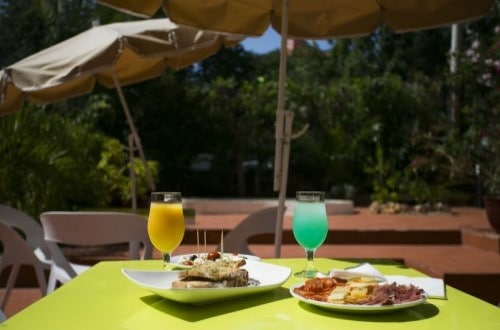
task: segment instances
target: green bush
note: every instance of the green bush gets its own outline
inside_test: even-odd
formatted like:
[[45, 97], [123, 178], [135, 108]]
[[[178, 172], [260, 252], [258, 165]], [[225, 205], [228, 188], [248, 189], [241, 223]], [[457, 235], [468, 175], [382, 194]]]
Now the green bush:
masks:
[[85, 124], [77, 124], [53, 112], [43, 110], [28, 106], [22, 111], [13, 115], [0, 117], [0, 180], [0, 198], [1, 202], [24, 210], [36, 217], [42, 211], [52, 209], [72, 209], [80, 205], [101, 204], [106, 193], [96, 169], [96, 165], [100, 158], [101, 146], [106, 137], [94, 133]]
[[[131, 201], [128, 152], [117, 140], [96, 132], [95, 127], [76, 118], [71, 119], [67, 116], [63, 116], [53, 109], [45, 110], [28, 105], [22, 112], [0, 118], [0, 202], [24, 210], [36, 218], [44, 210], [68, 210], [84, 208], [110, 206], [114, 204], [122, 206]], [[145, 177], [145, 171], [142, 163], [136, 158], [134, 165], [137, 181], [137, 191], [139, 196], [147, 196], [149, 190]], [[156, 178], [158, 166], [155, 162], [149, 162], [153, 177]]]

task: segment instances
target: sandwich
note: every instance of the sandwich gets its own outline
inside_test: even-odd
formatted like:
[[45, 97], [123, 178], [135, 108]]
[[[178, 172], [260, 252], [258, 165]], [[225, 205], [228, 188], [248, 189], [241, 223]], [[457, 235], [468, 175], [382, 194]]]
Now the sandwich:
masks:
[[249, 280], [248, 271], [241, 267], [245, 265], [246, 263], [244, 259], [233, 260], [223, 259], [217, 259], [213, 261], [207, 260], [206, 262], [194, 265], [192, 268], [179, 272], [179, 278], [171, 283], [171, 287], [174, 289], [208, 288], [242, 287], [248, 286]]

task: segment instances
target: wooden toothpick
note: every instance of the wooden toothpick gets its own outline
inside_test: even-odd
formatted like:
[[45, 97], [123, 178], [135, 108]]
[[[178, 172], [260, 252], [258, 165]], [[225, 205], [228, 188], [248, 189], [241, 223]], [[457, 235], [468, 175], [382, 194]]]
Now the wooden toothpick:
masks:
[[207, 245], [206, 234], [206, 230], [204, 230], [204, 251], [205, 255], [207, 251]]
[[197, 228], [196, 232], [197, 242], [197, 257], [199, 257], [200, 251], [199, 233], [199, 229]]
[[221, 250], [221, 254], [224, 254], [224, 250], [223, 239], [223, 230], [221, 230], [221, 244], [220, 242]]

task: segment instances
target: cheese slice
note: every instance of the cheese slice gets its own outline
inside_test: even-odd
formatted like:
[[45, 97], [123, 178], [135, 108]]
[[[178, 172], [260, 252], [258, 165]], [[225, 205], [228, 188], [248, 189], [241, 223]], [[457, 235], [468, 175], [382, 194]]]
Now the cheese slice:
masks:
[[329, 296], [327, 300], [330, 302], [335, 303], [343, 303], [346, 296], [349, 290], [350, 289], [346, 286], [336, 286], [332, 291]]
[[347, 302], [352, 303], [366, 299], [371, 291], [369, 288], [377, 285], [377, 280], [372, 277], [357, 277], [348, 279], [344, 285], [339, 285], [334, 288], [328, 297], [327, 301], [334, 303], [343, 304]]

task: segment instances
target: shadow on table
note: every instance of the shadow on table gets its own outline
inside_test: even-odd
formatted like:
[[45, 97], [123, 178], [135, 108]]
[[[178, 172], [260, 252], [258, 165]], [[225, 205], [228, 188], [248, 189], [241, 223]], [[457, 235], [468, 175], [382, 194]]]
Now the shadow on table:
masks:
[[[141, 300], [146, 304], [162, 312], [189, 322], [195, 322], [244, 309], [259, 305], [277, 301], [286, 298], [290, 298], [289, 290], [285, 288], [281, 287], [268, 292], [252, 294], [244, 297], [236, 297], [232, 299], [204, 304], [194, 305], [172, 301], [155, 295], [141, 297]], [[193, 313], [193, 306], [196, 306], [196, 313]]]
[[410, 308], [390, 311], [386, 312], [379, 312], [371, 314], [351, 313], [347, 311], [342, 312], [338, 311], [326, 310], [319, 307], [302, 302], [299, 302], [299, 306], [305, 310], [319, 315], [330, 316], [339, 319], [351, 320], [369, 322], [397, 322], [397, 323], [417, 321], [434, 317], [439, 314], [439, 310], [435, 305], [428, 303], [424, 303]]
[[372, 265], [373, 266], [379, 265], [384, 266], [396, 266], [397, 268], [408, 269], [409, 267], [405, 265], [404, 260], [405, 259], [397, 259], [379, 258], [381, 259], [373, 258], [331, 258], [332, 260], [336, 260], [353, 263], [356, 264], [368, 263]]

